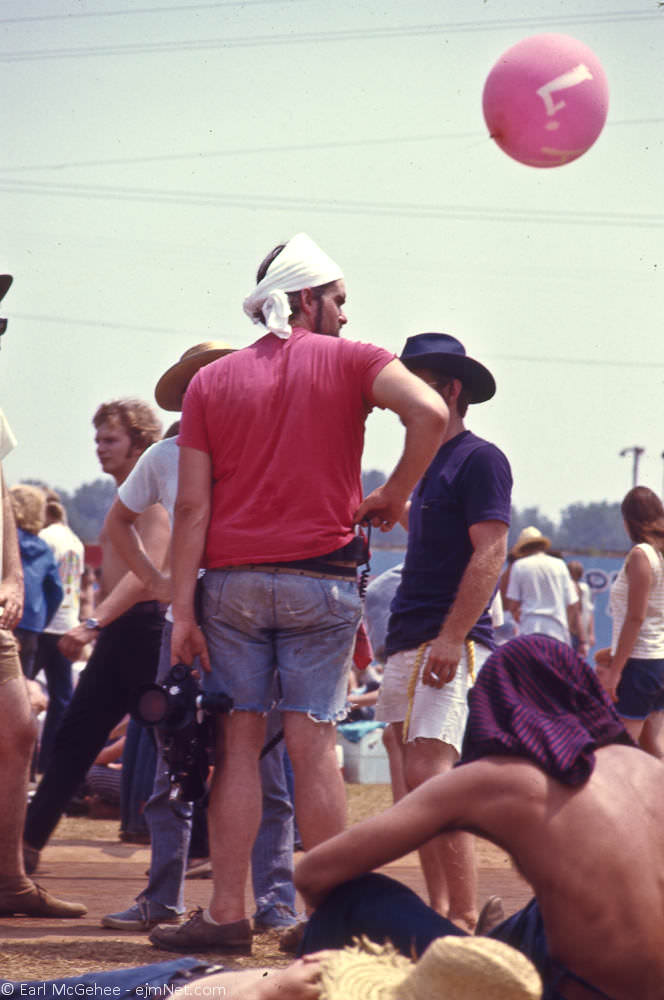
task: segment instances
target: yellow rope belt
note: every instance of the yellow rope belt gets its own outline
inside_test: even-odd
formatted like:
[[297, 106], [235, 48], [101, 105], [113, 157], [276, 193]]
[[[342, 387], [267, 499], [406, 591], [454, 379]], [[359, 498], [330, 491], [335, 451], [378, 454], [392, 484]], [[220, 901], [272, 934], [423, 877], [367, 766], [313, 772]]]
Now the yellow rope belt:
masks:
[[[429, 644], [425, 642], [418, 647], [412, 671], [409, 680], [407, 690], [408, 706], [402, 730], [402, 744], [407, 742], [414, 701], [415, 692], [425, 654]], [[476, 681], [475, 663], [475, 645], [472, 639], [465, 639], [465, 645], [468, 670], [472, 685]]]

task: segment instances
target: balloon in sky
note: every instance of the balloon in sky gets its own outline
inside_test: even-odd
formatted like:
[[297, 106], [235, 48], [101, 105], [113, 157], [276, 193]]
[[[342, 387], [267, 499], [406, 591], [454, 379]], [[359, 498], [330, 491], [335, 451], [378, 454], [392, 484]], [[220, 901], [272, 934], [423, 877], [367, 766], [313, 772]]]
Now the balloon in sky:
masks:
[[608, 107], [608, 86], [603, 68], [592, 50], [574, 38], [558, 34], [542, 34], [522, 40], [502, 54], [488, 75], [483, 92], [483, 112], [491, 136], [505, 153], [520, 162], [537, 167], [559, 166], [578, 158], [595, 142], [605, 123]]

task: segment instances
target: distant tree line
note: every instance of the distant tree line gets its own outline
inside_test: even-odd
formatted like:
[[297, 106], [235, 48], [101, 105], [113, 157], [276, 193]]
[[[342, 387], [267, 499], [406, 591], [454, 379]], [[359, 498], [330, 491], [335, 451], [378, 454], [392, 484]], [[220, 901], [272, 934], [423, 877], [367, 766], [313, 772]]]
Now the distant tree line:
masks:
[[[70, 494], [65, 490], [55, 487], [67, 514], [69, 525], [74, 533], [85, 543], [93, 543], [98, 541], [104, 520], [116, 494], [115, 482], [109, 477], [96, 479], [92, 482], [83, 484]], [[44, 489], [50, 488], [44, 482], [32, 479], [27, 481]]]
[[[508, 540], [509, 548], [513, 545], [522, 529], [532, 524], [551, 540], [555, 549], [596, 554], [603, 552], [625, 552], [630, 545], [624, 529], [619, 503], [604, 503], [574, 503], [563, 509], [559, 523], [554, 522], [536, 507], [512, 508], [512, 518]], [[115, 495], [115, 484], [109, 476], [81, 485], [71, 494], [63, 490], [57, 490], [67, 511], [70, 527], [85, 542], [97, 542], [106, 515]], [[372, 531], [372, 547], [403, 548], [407, 541], [407, 532], [398, 524], [389, 532]], [[385, 474], [377, 470], [370, 470], [362, 474], [364, 496], [385, 482]], [[36, 485], [45, 485], [32, 479]]]

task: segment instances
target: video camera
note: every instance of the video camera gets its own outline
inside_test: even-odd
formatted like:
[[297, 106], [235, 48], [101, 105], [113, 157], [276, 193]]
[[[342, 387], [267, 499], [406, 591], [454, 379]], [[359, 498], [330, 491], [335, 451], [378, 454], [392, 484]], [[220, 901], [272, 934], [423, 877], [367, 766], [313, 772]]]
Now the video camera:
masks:
[[214, 760], [215, 734], [215, 714], [230, 712], [234, 701], [225, 693], [203, 693], [189, 665], [179, 663], [172, 666], [163, 683], [150, 685], [141, 692], [133, 716], [140, 724], [156, 727], [168, 768], [171, 787], [169, 798], [171, 806], [178, 813], [180, 803], [197, 801], [206, 794], [208, 773]]

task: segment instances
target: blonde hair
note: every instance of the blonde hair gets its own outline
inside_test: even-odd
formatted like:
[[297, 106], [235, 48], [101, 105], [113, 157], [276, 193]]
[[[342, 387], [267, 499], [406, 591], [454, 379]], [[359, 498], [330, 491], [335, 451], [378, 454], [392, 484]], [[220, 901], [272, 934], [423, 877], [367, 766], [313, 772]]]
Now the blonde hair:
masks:
[[10, 488], [10, 495], [16, 521], [18, 526], [28, 533], [36, 535], [44, 527], [46, 499], [43, 489], [27, 484], [20, 484]]

